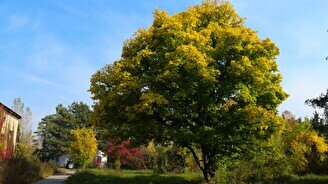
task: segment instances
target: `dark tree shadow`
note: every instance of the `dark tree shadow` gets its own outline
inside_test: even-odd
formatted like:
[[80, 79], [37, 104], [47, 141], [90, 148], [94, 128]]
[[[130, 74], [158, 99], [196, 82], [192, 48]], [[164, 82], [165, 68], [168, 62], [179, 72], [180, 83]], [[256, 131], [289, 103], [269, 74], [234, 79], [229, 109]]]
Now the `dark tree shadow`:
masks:
[[163, 176], [159, 175], [143, 174], [137, 174], [134, 176], [128, 176], [117, 174], [105, 174], [99, 175], [94, 173], [86, 172], [81, 172], [70, 177], [66, 182], [68, 184], [201, 184], [203, 180], [200, 178], [196, 180], [191, 180], [193, 181], [188, 180], [182, 176]]

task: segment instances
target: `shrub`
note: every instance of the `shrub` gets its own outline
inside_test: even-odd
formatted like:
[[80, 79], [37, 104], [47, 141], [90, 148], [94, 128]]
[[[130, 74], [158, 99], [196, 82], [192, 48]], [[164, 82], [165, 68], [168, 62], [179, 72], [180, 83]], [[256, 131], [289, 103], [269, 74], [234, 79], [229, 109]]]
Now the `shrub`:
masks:
[[16, 149], [12, 158], [11, 159], [1, 160], [0, 175], [1, 173], [0, 183], [13, 184], [29, 184], [37, 181], [50, 175], [54, 172], [56, 167], [55, 163], [49, 162], [51, 163], [42, 163], [37, 157], [33, 155], [34, 150], [30, 144], [26, 143], [17, 143]]
[[279, 136], [274, 136], [267, 142], [263, 142], [256, 148], [249, 152], [234, 155], [233, 157], [227, 157], [217, 163], [219, 169], [216, 174], [216, 179], [215, 179], [217, 183], [275, 183], [276, 181], [284, 176], [292, 174], [292, 169], [291, 164], [288, 157], [284, 153], [282, 148], [281, 137]]
[[185, 171], [186, 163], [185, 156], [186, 158], [187, 153], [185, 149], [179, 148], [173, 145], [167, 146], [163, 146], [157, 145], [156, 148], [158, 155], [155, 159], [155, 162], [157, 162], [155, 169], [154, 167], [154, 172], [157, 173], [166, 173], [170, 172], [177, 173], [182, 173]]
[[43, 163], [39, 166], [41, 166], [40, 171], [41, 177], [44, 178], [45, 178], [51, 175], [55, 172], [57, 168], [57, 164], [55, 162], [51, 161]]
[[294, 172], [301, 174], [311, 174], [309, 173], [319, 174], [322, 172], [320, 168], [322, 164], [325, 159], [325, 154], [328, 150], [328, 146], [324, 137], [319, 136], [317, 132], [313, 130], [312, 126], [307, 119], [305, 121], [296, 124], [288, 130], [286, 132], [283, 138], [283, 142], [285, 151], [289, 158], [291, 163], [294, 167]]
[[286, 171], [286, 165], [282, 162], [269, 157], [267, 157], [267, 161], [264, 161], [265, 157], [263, 156], [259, 161], [259, 158], [253, 158], [252, 160], [242, 159], [238, 159], [236, 160], [232, 159], [228, 159], [223, 162], [221, 161], [219, 169], [216, 173], [216, 178], [215, 176], [216, 183], [230, 183], [228, 184], [239, 183], [271, 183], [276, 181], [280, 178], [288, 174]]
[[14, 157], [11, 159], [6, 161], [3, 176], [3, 183], [10, 184], [18, 184], [16, 183], [23, 184], [29, 184], [41, 179], [40, 174], [41, 169], [40, 166], [41, 164], [39, 160], [34, 158], [20, 157]]
[[29, 184], [34, 182], [40, 179], [40, 173], [41, 169], [40, 167], [41, 163], [38, 158], [32, 155], [33, 151], [32, 147], [26, 144], [21, 143], [17, 144], [16, 149], [12, 158], [4, 161], [2, 180], [3, 183], [10, 184], [18, 184], [16, 183], [24, 184]]
[[154, 142], [149, 142], [148, 146], [146, 147], [141, 147], [141, 151], [143, 152], [145, 163], [146, 168], [154, 171], [154, 173], [158, 174], [170, 172], [177, 173], [183, 173], [187, 171], [192, 171], [190, 172], [199, 171], [197, 166], [195, 163], [193, 158], [191, 154], [188, 150], [184, 148], [180, 148], [173, 144], [174, 145], [161, 145], [159, 144], [155, 145]]
[[130, 140], [127, 140], [120, 143], [118, 143], [112, 140], [107, 141], [106, 150], [109, 157], [109, 162], [113, 163], [115, 168], [115, 169], [119, 170], [121, 166], [126, 169], [144, 169], [145, 167], [144, 160], [144, 156], [143, 154], [138, 147], [132, 147], [131, 144]]

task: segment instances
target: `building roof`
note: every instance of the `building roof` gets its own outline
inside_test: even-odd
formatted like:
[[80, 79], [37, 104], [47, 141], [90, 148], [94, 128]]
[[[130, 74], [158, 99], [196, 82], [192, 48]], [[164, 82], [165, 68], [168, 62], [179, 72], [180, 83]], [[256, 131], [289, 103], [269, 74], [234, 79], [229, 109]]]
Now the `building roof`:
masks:
[[21, 119], [21, 116], [8, 107], [2, 103], [0, 101], [0, 106], [4, 107], [5, 110], [9, 113], [15, 117], [19, 119]]

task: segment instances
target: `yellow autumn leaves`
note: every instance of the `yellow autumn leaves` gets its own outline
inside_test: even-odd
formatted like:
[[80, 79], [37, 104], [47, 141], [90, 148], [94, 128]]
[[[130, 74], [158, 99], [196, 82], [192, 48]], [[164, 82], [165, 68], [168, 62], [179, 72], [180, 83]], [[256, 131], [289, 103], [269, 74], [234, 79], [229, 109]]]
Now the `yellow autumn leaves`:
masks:
[[328, 150], [328, 146], [325, 139], [323, 137], [319, 136], [317, 132], [312, 129], [311, 123], [306, 120], [303, 122], [297, 122], [297, 120], [290, 120], [286, 122], [293, 125], [289, 126], [284, 134], [283, 139], [283, 146], [285, 149], [287, 154], [289, 154], [290, 161], [292, 162], [294, 167], [296, 171], [301, 172], [305, 170], [307, 165], [311, 162], [315, 162], [317, 163], [323, 160]]
[[69, 154], [74, 160], [77, 163], [84, 169], [85, 168], [90, 164], [91, 164], [93, 160], [97, 150], [97, 145], [96, 134], [92, 129], [88, 128], [83, 128], [79, 129], [76, 129], [71, 131], [72, 137], [73, 135], [73, 139], [69, 144]]

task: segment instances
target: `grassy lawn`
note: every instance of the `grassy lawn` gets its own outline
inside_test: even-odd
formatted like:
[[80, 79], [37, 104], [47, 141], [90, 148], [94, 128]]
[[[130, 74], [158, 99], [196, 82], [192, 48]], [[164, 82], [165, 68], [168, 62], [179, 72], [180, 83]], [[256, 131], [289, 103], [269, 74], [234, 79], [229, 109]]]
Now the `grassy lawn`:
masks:
[[[154, 175], [152, 171], [147, 170], [139, 171], [124, 170], [120, 171], [110, 170], [91, 169], [84, 171], [78, 172], [70, 177], [66, 182], [66, 184], [202, 184], [203, 182], [202, 175], [197, 173], [177, 174], [166, 174]], [[328, 183], [328, 176], [313, 175], [309, 175], [301, 176], [292, 175], [281, 178], [277, 181], [267, 181], [262, 183], [275, 183], [298, 184], [324, 184]]]
[[304, 176], [290, 176], [288, 179], [287, 178], [285, 183], [292, 184], [327, 184], [328, 182], [328, 175], [306, 175]]
[[123, 171], [107, 170], [93, 169], [79, 172], [71, 176], [66, 182], [66, 184], [131, 184], [165, 184], [169, 183], [176, 184], [193, 184], [202, 183], [202, 178], [201, 174], [190, 173], [186, 174], [166, 174], [154, 175], [152, 171], [147, 170], [143, 171], [139, 171], [121, 170]]

